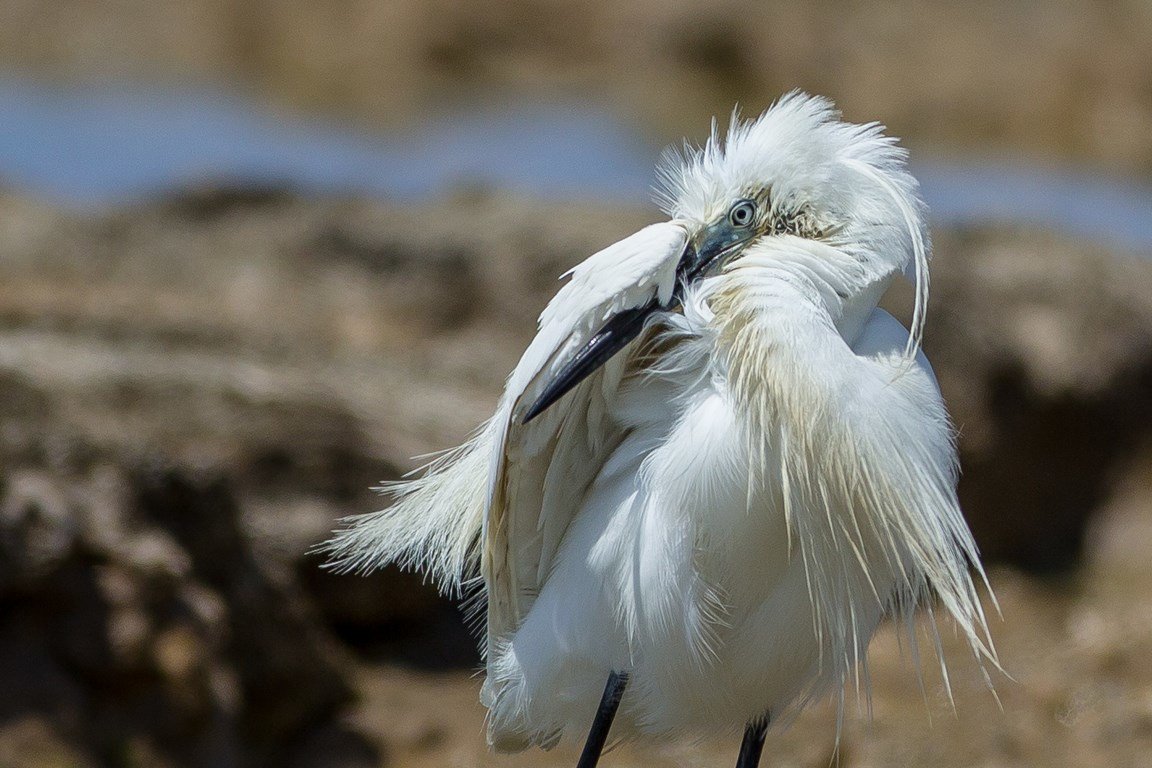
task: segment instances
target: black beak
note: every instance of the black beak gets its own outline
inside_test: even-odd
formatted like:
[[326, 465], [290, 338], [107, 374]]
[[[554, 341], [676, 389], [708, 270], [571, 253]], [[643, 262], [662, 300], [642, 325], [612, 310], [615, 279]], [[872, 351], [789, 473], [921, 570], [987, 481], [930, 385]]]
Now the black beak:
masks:
[[743, 231], [734, 231], [723, 222], [705, 229], [687, 245], [676, 268], [676, 284], [668, 304], [662, 306], [656, 297], [641, 307], [622, 310], [608, 320], [556, 375], [523, 416], [521, 423], [526, 424], [552, 405], [604, 364], [640, 334], [649, 318], [662, 311], [673, 311], [680, 306], [685, 288], [707, 273], [709, 269], [723, 257], [749, 238]]
[[553, 404], [605, 363], [640, 334], [648, 318], [661, 309], [656, 298], [641, 307], [623, 310], [609, 319], [558, 373], [523, 416], [522, 424], [526, 424]]

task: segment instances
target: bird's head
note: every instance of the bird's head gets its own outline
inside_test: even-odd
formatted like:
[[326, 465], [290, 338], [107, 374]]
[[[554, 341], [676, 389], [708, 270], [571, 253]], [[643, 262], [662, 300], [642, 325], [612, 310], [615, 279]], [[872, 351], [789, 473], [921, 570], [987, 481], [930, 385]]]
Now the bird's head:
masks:
[[661, 169], [660, 203], [667, 213], [686, 227], [691, 238], [677, 270], [682, 289], [754, 255], [760, 263], [778, 262], [783, 267], [804, 271], [848, 306], [859, 299], [874, 305], [892, 277], [911, 267], [917, 287], [917, 308], [912, 337], [918, 342], [926, 297], [928, 241], [917, 183], [905, 168], [906, 153], [876, 123], [861, 125], [844, 122], [829, 100], [793, 91], [755, 120], [743, 121], [735, 114], [725, 137], [714, 124], [711, 138], [701, 147], [670, 153]]
[[742, 120], [735, 113], [725, 136], [714, 126], [706, 144], [669, 153], [660, 170], [659, 202], [668, 215], [687, 230], [688, 241], [676, 267], [676, 287], [668, 302], [651, 301], [647, 306], [626, 310], [611, 319], [566, 366], [528, 412], [531, 419], [636, 337], [650, 316], [676, 309], [688, 291], [710, 277], [752, 263], [788, 271], [807, 280], [824, 297], [833, 320], [849, 335], [872, 309], [893, 277], [911, 267], [916, 287], [916, 303], [908, 351], [914, 353], [921, 335], [927, 292], [928, 240], [916, 181], [905, 168], [906, 152], [875, 123], [861, 125], [845, 122], [829, 100], [792, 91], [754, 120]]

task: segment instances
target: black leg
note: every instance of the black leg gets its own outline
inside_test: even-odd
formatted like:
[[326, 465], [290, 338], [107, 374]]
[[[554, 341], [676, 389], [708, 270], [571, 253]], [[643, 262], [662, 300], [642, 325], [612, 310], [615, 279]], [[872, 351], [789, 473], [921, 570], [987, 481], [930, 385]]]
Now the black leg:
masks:
[[769, 718], [767, 715], [748, 724], [745, 730], [737, 763], [736, 768], [757, 768], [759, 764], [769, 723]]
[[609, 731], [629, 678], [628, 672], [612, 672], [609, 677], [594, 720], [576, 768], [595, 768], [605, 745]]

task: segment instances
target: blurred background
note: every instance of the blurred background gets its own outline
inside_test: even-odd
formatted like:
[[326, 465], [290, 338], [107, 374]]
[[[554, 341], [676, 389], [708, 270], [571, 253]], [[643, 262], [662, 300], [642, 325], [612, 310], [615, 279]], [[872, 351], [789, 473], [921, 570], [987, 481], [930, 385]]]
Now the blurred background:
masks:
[[[1143, 766], [1152, 746], [1152, 194], [1152, 2], [910, 2], [556, 0], [0, 0], [0, 767], [172, 767], [569, 766], [572, 749], [494, 757], [485, 750], [475, 647], [456, 608], [415, 576], [389, 571], [363, 577], [328, 574], [310, 552], [340, 517], [384, 506], [371, 487], [419, 466], [416, 456], [458, 444], [487, 414], [563, 269], [658, 216], [648, 199], [654, 164], [666, 144], [705, 138], [712, 115], [755, 114], [795, 86], [832, 97], [852, 121], [880, 120], [905, 141], [935, 218], [936, 257], [927, 346], [959, 429], [964, 507], [985, 554], [1004, 617], [992, 625], [1007, 675], [995, 675], [999, 703], [947, 631], [955, 706], [927, 660], [923, 687], [889, 627], [872, 643], [873, 708], [850, 706], [840, 743], [839, 766]], [[835, 711], [822, 705], [769, 739], [765, 765], [823, 768], [834, 758]], [[731, 766], [737, 737], [617, 749], [604, 762], [613, 766]], [[906, 313], [907, 292], [895, 290], [887, 306]]]

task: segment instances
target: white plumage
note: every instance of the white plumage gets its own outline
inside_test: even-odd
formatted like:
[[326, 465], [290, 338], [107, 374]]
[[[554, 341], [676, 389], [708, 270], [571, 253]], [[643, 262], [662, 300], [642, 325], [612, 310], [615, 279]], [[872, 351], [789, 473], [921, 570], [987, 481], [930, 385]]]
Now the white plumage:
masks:
[[[828, 101], [793, 93], [752, 122], [734, 121], [728, 134], [668, 160], [661, 200], [671, 220], [648, 227], [582, 262], [541, 315], [539, 332], [511, 376], [495, 415], [469, 442], [432, 465], [423, 477], [396, 486], [396, 504], [380, 513], [352, 519], [330, 544], [337, 566], [360, 569], [394, 563], [428, 572], [456, 591], [478, 576], [487, 608], [485, 703], [489, 710], [489, 739], [499, 750], [552, 745], [563, 733], [578, 734], [591, 723], [607, 676], [614, 670], [631, 674], [612, 733], [617, 736], [737, 729], [769, 714], [775, 721], [858, 674], [873, 632], [886, 613], [906, 616], [927, 597], [935, 596], [980, 657], [995, 661], [971, 571], [982, 577], [975, 546], [956, 502], [953, 434], [929, 365], [918, 349], [927, 291], [927, 239], [915, 182], [904, 168], [904, 152], [876, 126], [842, 123]], [[640, 335], [527, 425], [523, 415], [598, 331], [624, 310], [655, 306]], [[912, 334], [876, 305], [888, 284], [911, 266], [918, 298]], [[689, 280], [684, 264], [710, 248], [721, 257]], [[725, 236], [724, 249], [707, 245]]]

